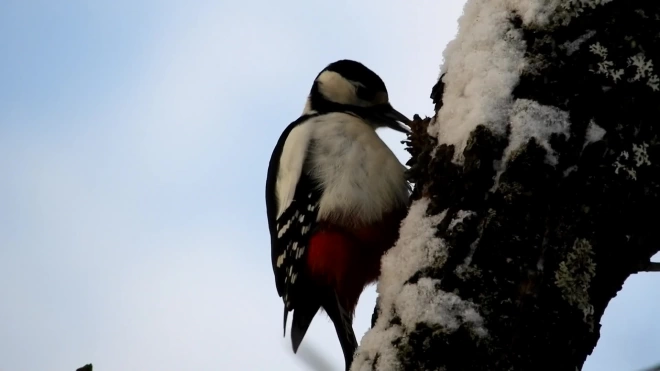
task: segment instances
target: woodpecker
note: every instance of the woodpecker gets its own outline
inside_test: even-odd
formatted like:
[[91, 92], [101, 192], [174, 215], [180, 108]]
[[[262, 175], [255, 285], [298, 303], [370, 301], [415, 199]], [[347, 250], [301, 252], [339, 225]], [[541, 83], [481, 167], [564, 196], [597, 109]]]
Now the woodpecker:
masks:
[[291, 334], [293, 352], [296, 353], [311, 322], [319, 309], [323, 309], [333, 322], [345, 358], [346, 370], [350, 368], [357, 344], [352, 324], [355, 309], [363, 289], [379, 278], [381, 257], [396, 241], [401, 220], [405, 217], [409, 204], [410, 186], [404, 175], [405, 168], [377, 134], [375, 129], [388, 127], [403, 133], [409, 133], [410, 120], [391, 106], [385, 84], [378, 75], [359, 62], [348, 60], [340, 60], [326, 66], [315, 78], [301, 116], [287, 126], [276, 144], [269, 163], [266, 185], [266, 202], [268, 225], [271, 238], [271, 255], [277, 291], [284, 303], [284, 336], [286, 332], [288, 312], [293, 311]]

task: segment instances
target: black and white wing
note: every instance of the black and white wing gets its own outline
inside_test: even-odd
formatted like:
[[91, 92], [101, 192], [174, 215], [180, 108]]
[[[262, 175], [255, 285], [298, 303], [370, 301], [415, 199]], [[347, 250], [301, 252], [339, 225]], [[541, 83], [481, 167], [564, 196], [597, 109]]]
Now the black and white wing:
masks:
[[315, 227], [321, 193], [316, 183], [306, 172], [309, 150], [312, 144], [310, 128], [303, 124], [313, 116], [303, 116], [288, 126], [280, 137], [270, 159], [266, 189], [267, 214], [271, 241], [271, 255], [277, 290], [285, 305], [285, 314], [295, 308], [296, 294], [300, 289], [309, 239]]
[[317, 227], [317, 217], [322, 191], [316, 181], [309, 176], [309, 155], [314, 144], [311, 133], [313, 123], [307, 122], [314, 117], [304, 116], [288, 126], [281, 136], [270, 159], [266, 190], [267, 213], [271, 239], [271, 248], [272, 262], [278, 293], [284, 300], [284, 334], [286, 334], [287, 315], [289, 311], [294, 310], [291, 331], [292, 350], [296, 352], [312, 320], [322, 306], [335, 326], [345, 359], [347, 371], [358, 343], [352, 328], [352, 319], [341, 305], [335, 292], [327, 288], [316, 287], [306, 275], [305, 266], [310, 238]]

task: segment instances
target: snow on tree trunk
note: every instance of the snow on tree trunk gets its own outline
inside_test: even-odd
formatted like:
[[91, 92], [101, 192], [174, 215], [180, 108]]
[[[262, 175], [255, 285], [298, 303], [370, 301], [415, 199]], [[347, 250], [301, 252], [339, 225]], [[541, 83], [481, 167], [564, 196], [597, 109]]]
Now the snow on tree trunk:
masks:
[[599, 339], [600, 319], [609, 301], [616, 295], [629, 275], [648, 268], [651, 256], [660, 250], [660, 170], [660, 96], [657, 64], [660, 60], [660, 5], [659, 1], [607, 0], [467, 0], [457, 37], [446, 49], [442, 75], [432, 95], [437, 106], [433, 119], [416, 120], [409, 143], [411, 181], [415, 183], [412, 208], [402, 225], [400, 240], [383, 259], [373, 328], [363, 337], [351, 369], [355, 371], [432, 370], [579, 370]]

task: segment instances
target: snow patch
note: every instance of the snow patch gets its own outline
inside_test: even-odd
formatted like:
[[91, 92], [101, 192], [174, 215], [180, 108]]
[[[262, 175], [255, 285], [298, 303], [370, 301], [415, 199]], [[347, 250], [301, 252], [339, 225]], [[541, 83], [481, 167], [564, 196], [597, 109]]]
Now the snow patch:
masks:
[[583, 148], [587, 145], [601, 140], [604, 136], [607, 131], [595, 123], [595, 122], [592, 118], [588, 125], [587, 130], [585, 136], [585, 142]]
[[545, 27], [550, 23], [553, 17], [557, 12], [558, 8], [562, 1], [563, 0], [508, 0], [509, 5], [522, 19], [524, 25], [539, 27]]
[[[593, 8], [609, 0], [470, 0], [465, 5], [463, 14], [459, 20], [457, 37], [449, 43], [443, 54], [445, 61], [440, 69], [444, 85], [443, 104], [428, 127], [428, 134], [437, 138], [440, 145], [454, 145], [453, 163], [460, 165], [465, 161], [463, 153], [470, 135], [479, 125], [483, 125], [497, 135], [505, 135], [507, 126], [509, 112], [513, 104], [512, 92], [518, 83], [522, 72], [528, 65], [525, 57], [526, 47], [521, 29], [515, 28], [512, 21], [514, 15], [519, 16], [527, 27], [548, 27], [553, 22], [566, 21], [567, 14], [573, 12], [577, 13], [586, 8]], [[595, 32], [591, 31], [567, 46], [570, 53], [586, 40], [592, 37]]]
[[464, 262], [456, 267], [455, 272], [457, 276], [464, 279], [466, 275], [466, 273], [470, 270], [470, 266], [473, 256], [480, 241], [480, 238], [476, 238], [470, 245], [470, 250], [468, 254], [464, 260]]
[[456, 294], [449, 292], [445, 292], [439, 289], [440, 280], [428, 278], [422, 278], [415, 284], [405, 285], [402, 291], [397, 297], [395, 305], [396, 311], [400, 318], [403, 326], [409, 330], [413, 330], [418, 323], [423, 323], [440, 326], [449, 333], [455, 331], [462, 325], [468, 325], [478, 336], [486, 336], [487, 332], [483, 326], [483, 320], [473, 303], [462, 299]]
[[[382, 260], [382, 273], [377, 287], [380, 303], [380, 311], [376, 325], [365, 334], [350, 370], [355, 371], [363, 371], [376, 369], [380, 371], [393, 371], [399, 369], [398, 350], [392, 341], [413, 330], [419, 322], [439, 325], [448, 332], [454, 331], [462, 325], [467, 325], [477, 337], [486, 335], [482, 319], [473, 303], [462, 299], [455, 294], [442, 291], [438, 285], [440, 281], [424, 277], [413, 283], [405, 283], [417, 272], [431, 266], [442, 266], [447, 258], [447, 248], [443, 240], [435, 236], [436, 228], [445, 218], [447, 209], [435, 216], [426, 216], [427, 209], [430, 201], [427, 197], [413, 202], [400, 230], [400, 237], [395, 246], [386, 253]], [[398, 325], [392, 323], [395, 313], [401, 321]]]
[[[512, 22], [514, 16], [519, 16], [526, 27], [535, 28], [551, 27], [555, 24], [565, 24], [586, 9], [594, 9], [613, 0], [468, 0], [458, 24], [457, 37], [448, 44], [443, 54], [444, 60], [441, 70], [444, 85], [443, 104], [428, 127], [428, 134], [437, 138], [439, 145], [454, 145], [453, 163], [460, 165], [465, 161], [463, 153], [470, 135], [479, 125], [483, 125], [497, 135], [505, 135], [508, 113], [513, 103], [512, 93], [520, 78], [521, 73], [530, 64], [525, 58], [526, 47], [521, 29], [515, 28]], [[616, 81], [621, 78], [623, 70], [614, 68], [613, 63], [604, 59], [599, 65], [598, 73], [604, 73]], [[585, 41], [594, 35], [592, 30], [566, 47], [569, 54]], [[649, 75], [647, 84], [655, 90], [660, 88], [660, 79]]]
[[563, 134], [568, 138], [570, 134], [569, 130], [570, 126], [569, 113], [552, 106], [541, 105], [535, 101], [526, 99], [518, 99], [514, 104], [511, 113], [511, 134], [509, 140], [509, 144], [505, 150], [503, 163], [506, 163], [511, 157], [520, 147], [528, 142], [531, 138], [535, 138], [539, 144], [545, 148], [547, 152], [546, 161], [552, 165], [557, 165], [557, 159], [554, 151], [551, 147], [549, 141], [552, 134]]
[[[443, 240], [435, 236], [436, 227], [446, 217], [446, 210], [437, 215], [427, 217], [426, 212], [430, 201], [427, 197], [413, 202], [407, 216], [402, 223], [399, 240], [384, 256], [382, 260], [382, 273], [378, 283], [377, 290], [380, 296], [380, 312], [375, 326], [366, 333], [362, 340], [351, 369], [353, 371], [370, 370], [374, 369], [385, 371], [398, 370], [398, 361], [397, 350], [392, 344], [392, 340], [399, 338], [406, 328], [398, 325], [391, 324], [397, 299], [404, 289], [404, 283], [420, 270], [433, 265], [442, 265], [447, 257], [447, 250]], [[377, 365], [373, 364], [377, 358]]]
[[534, 27], [545, 27], [549, 26], [551, 22], [564, 25], [568, 24], [572, 18], [578, 16], [587, 9], [594, 9], [600, 5], [607, 4], [613, 0], [507, 0], [509, 4], [523, 20], [524, 24]]
[[[446, 210], [435, 216], [427, 216], [426, 211], [430, 201], [427, 197], [414, 202], [411, 206], [407, 217], [402, 224], [399, 240], [385, 255], [382, 260], [382, 269], [383, 273], [379, 279], [378, 290], [384, 300], [395, 297], [401, 290], [404, 282], [422, 269], [432, 266], [442, 265], [447, 257], [447, 249], [443, 240], [435, 236], [436, 226], [442, 222], [446, 215]], [[389, 304], [386, 300], [382, 304]]]
[[569, 113], [552, 106], [542, 105], [534, 101], [526, 99], [518, 99], [513, 105], [510, 118], [511, 128], [508, 146], [505, 148], [502, 161], [500, 163], [491, 192], [498, 188], [499, 183], [499, 179], [505, 168], [507, 161], [515, 157], [517, 151], [532, 138], [535, 138], [538, 144], [545, 148], [547, 152], [546, 157], [546, 162], [554, 166], [557, 162], [556, 154], [549, 143], [550, 138], [552, 134], [562, 134], [568, 138], [570, 137], [570, 128]]
[[412, 203], [408, 216], [402, 224], [399, 240], [385, 255], [382, 260], [382, 272], [377, 289], [381, 297], [383, 308], [391, 307], [395, 298], [401, 291], [405, 282], [420, 270], [432, 266], [443, 265], [447, 257], [447, 249], [443, 240], [435, 236], [436, 228], [446, 216], [446, 210], [435, 216], [427, 216], [426, 211], [430, 202], [429, 198], [423, 198]]
[[577, 170], [578, 168], [578, 166], [577, 165], [573, 165], [564, 170], [563, 175], [565, 177], [567, 177], [571, 173]]
[[397, 349], [393, 346], [393, 342], [403, 336], [403, 330], [401, 326], [395, 325], [386, 328], [382, 327], [376, 332], [372, 329], [367, 332], [360, 342], [360, 346], [351, 366], [351, 371], [372, 371], [376, 370], [391, 371], [399, 370], [400, 362], [399, 364]]
[[468, 217], [475, 215], [475, 212], [471, 211], [461, 210], [459, 210], [456, 215], [455, 217], [450, 223], [448, 227], [448, 230], [452, 230], [460, 223], [462, 223], [465, 218]]
[[[443, 105], [428, 128], [429, 135], [438, 138], [439, 144], [455, 145], [453, 162], [459, 164], [464, 161], [463, 152], [470, 134], [478, 125], [484, 125], [497, 134], [505, 135], [508, 110], [512, 103], [512, 92], [525, 65], [525, 44], [521, 30], [514, 28], [511, 22], [512, 4], [519, 5], [523, 1], [509, 1], [473, 0], [466, 3], [463, 14], [459, 20], [459, 30], [456, 38], [449, 43], [443, 54], [445, 62], [441, 68], [441, 73], [448, 72], [443, 78], [444, 85]], [[532, 18], [532, 11], [528, 9], [528, 17]]]

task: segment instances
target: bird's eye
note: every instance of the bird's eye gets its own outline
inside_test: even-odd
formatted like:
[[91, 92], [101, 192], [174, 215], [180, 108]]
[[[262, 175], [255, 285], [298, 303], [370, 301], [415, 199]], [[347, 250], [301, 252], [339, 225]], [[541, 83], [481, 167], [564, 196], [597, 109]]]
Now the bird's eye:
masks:
[[358, 86], [356, 90], [356, 95], [361, 99], [367, 101], [371, 101], [375, 98], [376, 92], [375, 90], [369, 89], [365, 87], [359, 86]]

